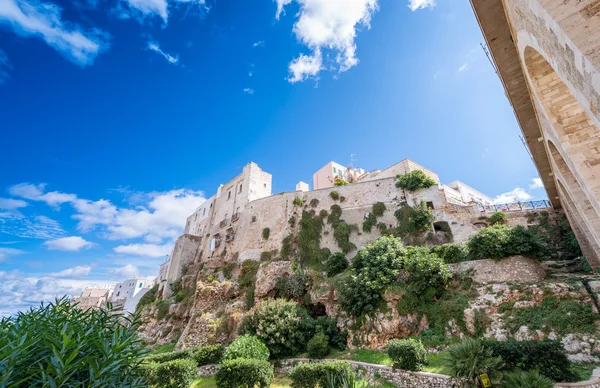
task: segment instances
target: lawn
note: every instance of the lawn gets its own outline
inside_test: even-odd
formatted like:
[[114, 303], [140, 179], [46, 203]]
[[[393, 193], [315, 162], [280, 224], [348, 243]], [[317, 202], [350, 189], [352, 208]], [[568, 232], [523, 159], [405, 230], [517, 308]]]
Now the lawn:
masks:
[[[208, 377], [202, 377], [194, 381], [190, 388], [216, 388], [216, 385], [214, 376], [210, 376]], [[286, 377], [282, 376], [275, 376], [270, 388], [290, 388], [291, 380]]]

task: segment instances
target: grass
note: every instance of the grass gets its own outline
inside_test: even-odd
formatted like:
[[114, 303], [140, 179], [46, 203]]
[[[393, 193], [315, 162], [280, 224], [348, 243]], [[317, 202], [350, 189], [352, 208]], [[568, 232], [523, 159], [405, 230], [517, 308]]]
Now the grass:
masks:
[[591, 379], [593, 370], [600, 365], [593, 363], [572, 363], [570, 369], [574, 372], [577, 377], [577, 381], [586, 381]]
[[150, 353], [151, 354], [159, 354], [173, 351], [176, 345], [176, 343], [167, 343], [169, 344], [158, 345], [151, 348]]
[[[385, 352], [379, 350], [357, 349], [352, 350], [338, 351], [332, 351], [328, 358], [333, 358], [337, 359], [350, 360], [382, 365], [392, 366], [393, 362]], [[434, 373], [444, 374], [448, 375], [449, 371], [444, 364], [444, 357], [447, 352], [442, 352], [438, 353], [429, 353], [427, 357], [428, 359], [428, 365], [425, 366], [424, 371]]]
[[444, 358], [446, 354], [446, 351], [438, 353], [429, 353], [427, 357], [429, 363], [425, 366], [423, 371], [427, 372], [434, 373], [449, 375], [451, 371], [447, 367], [444, 362]]
[[[216, 388], [215, 377], [213, 376], [208, 376], [206, 377], [200, 377], [194, 381], [190, 388]], [[270, 388], [291, 388], [291, 380], [284, 376], [275, 376]]]

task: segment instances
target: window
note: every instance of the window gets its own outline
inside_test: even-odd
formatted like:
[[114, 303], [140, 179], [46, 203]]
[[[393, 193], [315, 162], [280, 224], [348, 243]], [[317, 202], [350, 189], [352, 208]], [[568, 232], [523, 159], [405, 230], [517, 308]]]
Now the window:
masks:
[[198, 220], [197, 219], [197, 213], [195, 213], [194, 216], [194, 221]]
[[237, 207], [236, 212], [237, 213], [239, 213], [240, 207]]
[[139, 284], [138, 288], [142, 288], [143, 283], [139, 283]]
[[210, 205], [210, 208], [214, 207], [213, 206], [212, 202]]
[[337, 172], [336, 168], [334, 166], [333, 168], [333, 173], [336, 174]]
[[239, 187], [239, 193], [243, 192], [242, 191], [242, 184], [240, 184]]
[[117, 298], [120, 294], [120, 292], [117, 292]]
[[429, 201], [425, 203], [427, 204], [426, 205], [428, 209], [432, 209], [433, 211], [434, 207], [433, 202]]
[[228, 193], [228, 200], [231, 199], [231, 189]]
[[255, 215], [253, 216], [252, 217], [252, 222], [256, 222], [257, 218]]
[[268, 187], [267, 186], [266, 183], [263, 184], [264, 188]]
[[207, 215], [206, 214], [206, 208], [204, 208], [203, 212], [203, 216]]

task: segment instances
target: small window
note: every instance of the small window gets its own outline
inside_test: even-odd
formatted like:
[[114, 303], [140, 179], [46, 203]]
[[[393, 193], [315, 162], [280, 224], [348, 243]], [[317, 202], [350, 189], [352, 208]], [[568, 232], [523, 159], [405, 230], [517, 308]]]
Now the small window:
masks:
[[243, 192], [242, 191], [242, 184], [240, 184], [239, 187], [239, 193]]
[[240, 209], [240, 207], [237, 207], [236, 212], [237, 213], [239, 213]]
[[120, 294], [120, 292], [117, 292], [117, 298]]
[[257, 218], [256, 216], [252, 216], [252, 222], [256, 222]]
[[228, 200], [231, 199], [231, 191], [229, 191], [228, 194]]
[[214, 207], [213, 206], [212, 202], [210, 205], [210, 208]]
[[198, 220], [197, 219], [197, 214], [196, 212], [194, 216], [196, 217], [194, 217], [194, 221]]
[[206, 208], [204, 208], [203, 212], [203, 216], [207, 215], [206, 214]]
[[266, 183], [263, 184], [264, 188], [268, 187], [267, 186]]
[[333, 173], [336, 174], [337, 172], [336, 168], [334, 166], [333, 168]]
[[139, 283], [139, 286], [137, 287], [142, 288], [143, 283]]
[[432, 201], [428, 201], [427, 203], [426, 201], [426, 205], [428, 209], [432, 209], [433, 211], [434, 207], [433, 203]]

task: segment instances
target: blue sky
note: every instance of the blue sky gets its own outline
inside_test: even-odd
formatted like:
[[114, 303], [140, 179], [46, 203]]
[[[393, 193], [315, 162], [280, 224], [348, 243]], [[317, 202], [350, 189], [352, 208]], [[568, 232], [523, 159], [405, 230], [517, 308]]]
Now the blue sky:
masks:
[[291, 191], [299, 180], [310, 181], [312, 173], [331, 159], [346, 165], [354, 153], [355, 165], [369, 170], [386, 167], [408, 157], [437, 172], [444, 183], [458, 179], [496, 198], [545, 199], [545, 191], [533, 180], [538, 175], [519, 137], [519, 129], [496, 74], [480, 46], [483, 39], [468, 1], [396, 0], [56, 0], [5, 0], [0, 3], [0, 166], [0, 316], [63, 293], [72, 293], [89, 284], [101, 285], [135, 275], [153, 276], [183, 228], [186, 215], [251, 160], [273, 175], [273, 192]]

